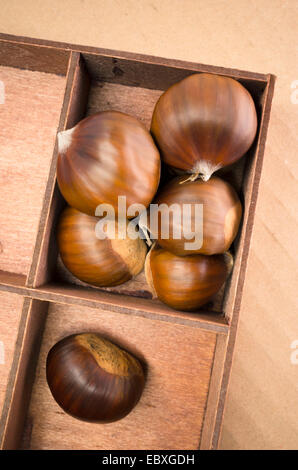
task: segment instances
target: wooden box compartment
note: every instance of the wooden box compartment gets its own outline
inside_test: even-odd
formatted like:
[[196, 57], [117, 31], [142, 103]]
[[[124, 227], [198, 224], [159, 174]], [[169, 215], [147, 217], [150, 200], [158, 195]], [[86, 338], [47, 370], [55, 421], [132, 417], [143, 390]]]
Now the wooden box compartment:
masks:
[[28, 46], [24, 51], [14, 44], [2, 43], [0, 53], [0, 72], [1, 90], [0, 123], [1, 132], [0, 139], [1, 156], [0, 163], [0, 185], [1, 189], [0, 210], [0, 270], [18, 274], [21, 282], [25, 285], [26, 277], [29, 273], [38, 225], [42, 210], [43, 199], [49, 172], [66, 84], [66, 76], [68, 60], [66, 53], [63, 61], [59, 60], [59, 55], [52, 54], [51, 59], [55, 65], [49, 68], [34, 51], [34, 48]]
[[[29, 199], [20, 190], [21, 175], [15, 184], [17, 200], [28, 209], [27, 216], [30, 221], [30, 243], [35, 240], [34, 250], [28, 249], [24, 256], [17, 238], [11, 234], [13, 221], [8, 218], [3, 240], [11, 248], [17, 246], [0, 260], [0, 289], [27, 297], [25, 317], [32, 328], [19, 328], [18, 337], [24, 348], [14, 357], [15, 365], [24, 362], [30, 372], [26, 381], [22, 380], [18, 366], [11, 370], [10, 386], [7, 390], [1, 422], [2, 448], [60, 448], [128, 449], [132, 447], [141, 449], [216, 448], [218, 444], [237, 326], [246, 266], [274, 85], [274, 76], [120, 52], [11, 37], [1, 35], [0, 40], [0, 72], [26, 83], [25, 96], [29, 106], [32, 98], [32, 118], [26, 125], [20, 124], [11, 109], [6, 109], [3, 121], [8, 129], [7, 136], [13, 136], [13, 143], [6, 137], [11, 146], [9, 157], [5, 161], [8, 174], [14, 174], [16, 164], [24, 162], [20, 152], [27, 152], [29, 172], [27, 176]], [[136, 280], [114, 289], [96, 289], [79, 282], [67, 273], [59, 259], [55, 235], [57, 221], [65, 203], [56, 184], [57, 147], [54, 143], [53, 132], [73, 127], [83, 117], [105, 109], [115, 109], [134, 115], [149, 128], [153, 108], [160, 94], [172, 84], [197, 71], [227, 75], [238, 80], [252, 93], [258, 112], [258, 134], [247, 156], [226, 170], [221, 170], [221, 175], [233, 184], [245, 205], [241, 230], [233, 246], [234, 267], [228, 282], [213, 302], [194, 314], [174, 311], [158, 301], [151, 299], [142, 272]], [[145, 359], [148, 369], [147, 385], [138, 407], [127, 417], [114, 425], [100, 426], [80, 423], [61, 412], [53, 400], [45, 383], [44, 368], [45, 354], [52, 343], [66, 334], [83, 329], [102, 332]], [[38, 127], [43, 111], [39, 108], [49, 106], [53, 98], [55, 111], [40, 131]], [[48, 90], [40, 103], [37, 90], [31, 88], [36, 78]], [[35, 126], [40, 144], [32, 153], [31, 126]], [[19, 217], [13, 231], [20, 239], [25, 229]], [[3, 197], [4, 212], [12, 210], [10, 200]], [[37, 176], [32, 169], [39, 165], [42, 157], [46, 161]], [[17, 97], [21, 96], [16, 89], [13, 103], [23, 111]], [[40, 354], [38, 348], [38, 336], [44, 330]], [[2, 191], [12, 191], [3, 178]], [[54, 149], [51, 161], [46, 157], [49, 150]], [[13, 163], [10, 155], [20, 151]], [[30, 207], [30, 198], [34, 198], [34, 211]], [[24, 78], [27, 73], [31, 74], [28, 83]], [[175, 373], [169, 373], [174, 364]]]
[[9, 373], [13, 365], [13, 359], [18, 336], [19, 327], [23, 309], [26, 308], [23, 297], [19, 295], [8, 292], [0, 292], [0, 412], [1, 414], [4, 404], [6, 391], [8, 387], [9, 379]]
[[[99, 308], [50, 303], [48, 309], [32, 394], [22, 441], [23, 448], [38, 449], [132, 449], [166, 449], [197, 448], [200, 440], [217, 336], [214, 332], [168, 322], [159, 322], [153, 319], [122, 315]], [[85, 423], [66, 415], [54, 401], [47, 385], [45, 377], [45, 364], [47, 352], [56, 341], [68, 335], [82, 331], [90, 331], [99, 332], [133, 353], [144, 363], [148, 374], [144, 392], [139, 403], [127, 417], [117, 422], [106, 425]]]

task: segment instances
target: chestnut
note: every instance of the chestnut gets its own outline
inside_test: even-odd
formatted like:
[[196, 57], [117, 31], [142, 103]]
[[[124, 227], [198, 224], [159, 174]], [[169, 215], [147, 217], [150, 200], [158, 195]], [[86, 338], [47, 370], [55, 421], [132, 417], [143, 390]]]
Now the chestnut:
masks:
[[[98, 218], [82, 213], [71, 207], [66, 207], [60, 216], [57, 232], [58, 247], [62, 261], [67, 269], [76, 277], [82, 281], [94, 286], [103, 287], [114, 286], [119, 285], [131, 279], [142, 271], [147, 253], [147, 247], [145, 242], [141, 238], [131, 239], [126, 230], [126, 236], [122, 239], [118, 237], [117, 229], [118, 225], [115, 221], [115, 238], [109, 238], [109, 232], [106, 233], [106, 238], [102, 239], [98, 238], [96, 232], [96, 227], [99, 220]], [[128, 230], [127, 224], [125, 229]]]
[[[159, 191], [153, 202], [159, 207], [154, 225], [151, 219], [151, 214], [149, 224], [151, 233], [161, 246], [177, 255], [182, 256], [199, 253], [208, 255], [219, 254], [228, 251], [238, 232], [242, 214], [242, 206], [237, 194], [232, 186], [227, 182], [213, 175], [207, 182], [200, 180], [185, 182], [185, 175], [173, 179]], [[202, 212], [198, 214], [195, 209], [200, 205]], [[175, 227], [178, 236], [174, 234]]]
[[65, 337], [54, 345], [48, 353], [46, 361], [46, 376], [47, 382], [54, 399], [64, 411], [74, 417], [85, 421], [101, 423], [108, 423], [121, 419], [131, 411], [140, 399], [145, 383], [144, 372], [140, 362], [128, 352], [96, 333], [86, 332]]
[[145, 267], [145, 271], [147, 282], [151, 289], [153, 296], [157, 298], [167, 305], [177, 310], [188, 311], [194, 311], [208, 302], [220, 289], [226, 280], [231, 270], [233, 261], [232, 254], [228, 253], [210, 256], [197, 254], [184, 257], [177, 256], [154, 243], [146, 258]]
[[255, 105], [252, 96], [246, 88], [236, 80], [231, 78], [214, 74], [203, 73], [190, 75], [172, 86], [161, 95], [154, 109], [151, 126], [152, 133], [159, 147], [163, 159], [167, 165], [191, 173], [190, 181], [200, 177], [206, 182], [213, 173], [219, 169], [236, 161], [246, 153], [254, 141], [257, 129], [257, 117]]
[[118, 196], [126, 197], [127, 207], [133, 204], [141, 204], [147, 208], [155, 194], [158, 187], [160, 176], [160, 155], [151, 135], [142, 123], [132, 116], [116, 111], [103, 111], [90, 116], [82, 120], [74, 128], [58, 133], [58, 142], [57, 180], [61, 193], [69, 205], [84, 213], [94, 216], [97, 206], [101, 204], [109, 204], [118, 215]]

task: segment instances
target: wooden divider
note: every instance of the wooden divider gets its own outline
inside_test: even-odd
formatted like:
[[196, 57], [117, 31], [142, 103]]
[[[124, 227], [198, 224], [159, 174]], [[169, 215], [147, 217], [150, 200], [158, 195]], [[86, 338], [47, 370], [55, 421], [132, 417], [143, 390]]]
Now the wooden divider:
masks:
[[[47, 282], [51, 277], [57, 257], [57, 252], [56, 245], [53, 240], [55, 234], [53, 229], [58, 215], [65, 204], [57, 186], [56, 179], [56, 168], [58, 152], [57, 141], [54, 150], [45, 193], [42, 210], [32, 262], [27, 281], [27, 286], [32, 287], [37, 287]], [[66, 89], [61, 112], [60, 120], [57, 132], [70, 128], [83, 116], [86, 105], [85, 98], [88, 88], [88, 76], [84, 71], [79, 53], [71, 52], [66, 81]]]
[[15, 449], [19, 448], [24, 428], [25, 421], [30, 400], [36, 366], [39, 354], [39, 350], [48, 307], [48, 303], [25, 297], [22, 312], [19, 324], [17, 339], [12, 364], [10, 371], [2, 413], [0, 424], [0, 448], [5, 449]]

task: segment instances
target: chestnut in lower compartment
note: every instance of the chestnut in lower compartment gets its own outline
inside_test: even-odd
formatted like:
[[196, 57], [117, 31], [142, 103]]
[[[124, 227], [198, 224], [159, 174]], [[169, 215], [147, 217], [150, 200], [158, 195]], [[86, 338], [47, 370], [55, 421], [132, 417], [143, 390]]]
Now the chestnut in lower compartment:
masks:
[[54, 345], [48, 353], [46, 364], [46, 378], [53, 397], [63, 410], [74, 417], [85, 421], [101, 423], [109, 423], [120, 419], [127, 415], [135, 406], [140, 399], [145, 383], [145, 377], [143, 368], [139, 360], [123, 349], [96, 333], [81, 333], [66, 337]]

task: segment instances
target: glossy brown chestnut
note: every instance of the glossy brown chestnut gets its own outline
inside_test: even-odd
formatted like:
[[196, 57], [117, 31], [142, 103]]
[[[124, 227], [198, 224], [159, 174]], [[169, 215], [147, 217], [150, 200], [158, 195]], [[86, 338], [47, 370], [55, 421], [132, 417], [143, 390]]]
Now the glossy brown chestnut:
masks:
[[139, 361], [127, 352], [99, 335], [94, 333], [82, 333], [69, 336], [56, 343], [48, 353], [46, 364], [46, 376], [48, 385], [55, 400], [65, 412], [79, 419], [92, 422], [107, 423], [121, 419], [129, 413], [138, 402], [142, 393], [145, 382], [143, 369]]
[[194, 311], [205, 304], [217, 293], [224, 283], [231, 269], [232, 257], [229, 253], [211, 256], [201, 255], [192, 255], [185, 257], [177, 256], [155, 244], [146, 256], [145, 268], [146, 278], [154, 296], [169, 306], [177, 310], [188, 311]]
[[92, 285], [101, 287], [106, 286], [115, 286], [123, 283], [129, 280], [143, 270], [147, 249], [145, 242], [141, 238], [131, 239], [128, 235], [123, 239], [118, 239], [117, 224], [115, 221], [115, 239], [110, 238], [108, 233], [106, 239], [98, 239], [96, 233], [96, 226], [99, 221], [98, 218], [84, 214], [71, 207], [67, 207], [62, 213], [59, 221], [57, 233], [58, 245], [61, 258], [67, 269], [76, 277], [82, 281]]
[[159, 183], [160, 173], [160, 156], [152, 137], [143, 124], [133, 117], [117, 111], [104, 111], [90, 116], [79, 122], [74, 128], [58, 133], [58, 144], [59, 152], [57, 166], [57, 179], [60, 190], [69, 205], [84, 213], [95, 216], [96, 207], [100, 204], [110, 204], [118, 214], [118, 196], [126, 196], [127, 207], [133, 204], [141, 204], [147, 207], [154, 196]]
[[[176, 178], [171, 181], [159, 191], [154, 201], [159, 207], [158, 222], [154, 227], [150, 224], [150, 229], [153, 235], [158, 241], [159, 245], [177, 255], [182, 256], [199, 253], [208, 255], [219, 254], [228, 251], [238, 231], [242, 213], [242, 205], [235, 191], [231, 185], [223, 180], [214, 176], [206, 182], [199, 180], [185, 182], [185, 175]], [[198, 240], [201, 234], [202, 243], [199, 247], [186, 245], [195, 241], [195, 232]], [[168, 217], [164, 218], [163, 214], [167, 215], [171, 206], [174, 214], [179, 214], [178, 218]], [[181, 234], [181, 238], [175, 238], [173, 228], [174, 224]], [[195, 210], [201, 204], [203, 211], [201, 219]], [[189, 223], [186, 223], [183, 214], [187, 215], [186, 211], [189, 206]], [[163, 235], [162, 228], [169, 230]]]
[[237, 81], [231, 78], [212, 74], [203, 73], [192, 75], [173, 85], [161, 95], [155, 107], [152, 119], [151, 130], [157, 142], [164, 160], [169, 165], [192, 174], [192, 179], [199, 177], [206, 181], [218, 169], [234, 162], [243, 156], [251, 146], [256, 134], [257, 126], [257, 117], [254, 102], [249, 92]]

